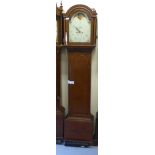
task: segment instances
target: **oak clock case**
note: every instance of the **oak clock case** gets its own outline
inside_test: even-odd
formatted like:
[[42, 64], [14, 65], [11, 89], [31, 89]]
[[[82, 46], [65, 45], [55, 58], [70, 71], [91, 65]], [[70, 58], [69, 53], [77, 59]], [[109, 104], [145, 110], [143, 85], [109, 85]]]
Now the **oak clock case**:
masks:
[[91, 53], [93, 49], [96, 45], [96, 10], [92, 9], [85, 5], [74, 5], [68, 10], [64, 16], [65, 20], [65, 42], [68, 53], [68, 113], [65, 119], [64, 124], [64, 137], [65, 145], [69, 145], [86, 146], [93, 144], [93, 137], [94, 127], [93, 129], [94, 119], [90, 112], [91, 77]]
[[62, 10], [63, 10], [62, 6], [58, 7], [56, 5], [56, 141], [57, 143], [61, 143], [63, 141], [63, 137], [64, 133], [63, 135], [64, 121], [64, 109], [61, 103], [61, 95], [60, 91], [61, 81], [60, 83], [61, 75], [61, 56], [62, 40], [62, 23], [63, 19]]

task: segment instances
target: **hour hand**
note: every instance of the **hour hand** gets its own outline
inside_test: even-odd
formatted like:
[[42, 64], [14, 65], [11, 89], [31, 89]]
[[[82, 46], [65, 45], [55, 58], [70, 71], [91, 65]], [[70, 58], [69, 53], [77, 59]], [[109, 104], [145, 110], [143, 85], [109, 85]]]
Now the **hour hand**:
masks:
[[78, 28], [74, 26], [75, 28], [78, 32], [78, 33], [82, 33]]

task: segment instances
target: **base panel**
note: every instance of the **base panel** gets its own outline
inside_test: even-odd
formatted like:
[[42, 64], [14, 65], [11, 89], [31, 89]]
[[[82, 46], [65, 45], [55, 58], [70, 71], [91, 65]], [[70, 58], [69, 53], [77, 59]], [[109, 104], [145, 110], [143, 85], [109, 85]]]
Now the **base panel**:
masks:
[[88, 147], [90, 144], [88, 142], [80, 141], [64, 141], [64, 145], [67, 146], [81, 147]]
[[66, 144], [67, 145], [71, 145], [73, 144], [82, 146], [83, 145], [87, 146], [88, 145], [92, 145], [93, 143], [93, 117], [85, 118], [87, 117], [67, 117], [64, 122], [64, 140]]

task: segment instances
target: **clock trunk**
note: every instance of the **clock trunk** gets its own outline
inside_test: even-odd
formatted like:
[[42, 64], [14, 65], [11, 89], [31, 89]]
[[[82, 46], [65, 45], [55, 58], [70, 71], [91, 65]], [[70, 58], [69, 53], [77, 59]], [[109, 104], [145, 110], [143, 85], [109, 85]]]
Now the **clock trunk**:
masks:
[[66, 144], [73, 144], [75, 143], [79, 145], [92, 145], [93, 141], [93, 125], [94, 121], [93, 117], [90, 112], [90, 94], [91, 88], [90, 90], [91, 84], [91, 53], [92, 49], [90, 48], [84, 48], [86, 49], [80, 48], [69, 48], [68, 46], [68, 74], [69, 78], [68, 93], [69, 97], [68, 114], [65, 120], [64, 131], [64, 139]]

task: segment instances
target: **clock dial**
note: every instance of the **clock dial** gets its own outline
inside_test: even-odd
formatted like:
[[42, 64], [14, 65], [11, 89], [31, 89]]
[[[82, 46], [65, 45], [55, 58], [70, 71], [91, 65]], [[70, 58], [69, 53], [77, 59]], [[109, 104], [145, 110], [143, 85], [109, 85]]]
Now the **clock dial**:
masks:
[[91, 41], [90, 37], [91, 39], [91, 22], [88, 18], [88, 17], [85, 13], [77, 12], [79, 13], [74, 14], [69, 22], [69, 42], [89, 42]]

